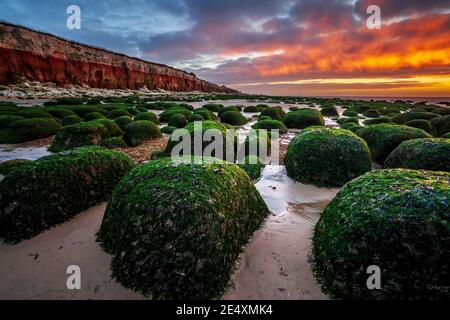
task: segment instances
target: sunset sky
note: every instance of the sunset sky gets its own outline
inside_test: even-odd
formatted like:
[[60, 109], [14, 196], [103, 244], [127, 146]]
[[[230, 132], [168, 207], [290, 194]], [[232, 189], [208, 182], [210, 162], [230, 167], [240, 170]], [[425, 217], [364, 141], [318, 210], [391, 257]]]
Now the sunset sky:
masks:
[[[59, 35], [71, 39], [194, 72], [201, 78], [246, 92], [285, 95], [354, 96], [450, 96], [450, 0], [263, 0], [134, 0], [130, 1], [46, 0], [0, 0], [0, 19]], [[66, 29], [66, 7], [75, 3], [81, 7], [81, 30]], [[369, 30], [366, 26], [367, 15], [366, 10], [369, 5], [378, 5], [381, 9], [381, 30]]]

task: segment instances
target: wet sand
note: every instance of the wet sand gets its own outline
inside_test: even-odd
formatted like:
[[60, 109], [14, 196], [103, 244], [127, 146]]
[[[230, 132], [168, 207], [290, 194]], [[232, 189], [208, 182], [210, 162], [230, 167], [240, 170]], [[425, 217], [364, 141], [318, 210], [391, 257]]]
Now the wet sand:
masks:
[[321, 291], [312, 274], [308, 260], [312, 230], [324, 208], [337, 193], [338, 189], [322, 189], [294, 182], [287, 177], [283, 166], [266, 166], [261, 179], [256, 185], [272, 213], [261, 229], [257, 231], [241, 256], [237, 269], [233, 277], [234, 285], [223, 298], [228, 299], [296, 299], [300, 300], [315, 299], [328, 299]]
[[[72, 220], [47, 231], [33, 238], [13, 246], [0, 245], [0, 299], [142, 299], [142, 296], [130, 290], [126, 289], [111, 279], [110, 263], [111, 257], [103, 251], [95, 241], [95, 234], [98, 229], [106, 206], [105, 202], [78, 215]], [[68, 290], [66, 284], [67, 279], [70, 275], [65, 273], [68, 265], [78, 265], [81, 270], [81, 290]]]

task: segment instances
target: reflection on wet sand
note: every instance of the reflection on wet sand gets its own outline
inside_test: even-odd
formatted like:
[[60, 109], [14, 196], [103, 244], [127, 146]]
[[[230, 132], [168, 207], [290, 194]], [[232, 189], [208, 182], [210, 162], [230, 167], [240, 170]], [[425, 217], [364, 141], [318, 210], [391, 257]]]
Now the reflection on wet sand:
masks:
[[264, 225], [254, 236], [242, 255], [237, 269], [233, 277], [233, 286], [225, 296], [225, 299], [323, 299], [327, 298], [321, 291], [312, 274], [309, 263], [310, 239], [313, 226], [318, 220], [323, 209], [335, 195], [339, 189], [323, 189], [294, 182], [286, 176], [286, 172], [283, 166], [269, 166], [265, 168], [262, 178], [256, 185], [272, 213], [268, 218]]

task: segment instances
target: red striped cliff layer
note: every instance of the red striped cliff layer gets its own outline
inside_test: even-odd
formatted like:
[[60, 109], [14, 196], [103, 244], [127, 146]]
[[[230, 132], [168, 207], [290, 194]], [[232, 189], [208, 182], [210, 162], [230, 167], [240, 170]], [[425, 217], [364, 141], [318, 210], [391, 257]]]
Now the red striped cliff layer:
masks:
[[138, 89], [146, 86], [149, 90], [162, 89], [170, 91], [197, 91], [231, 93], [237, 91], [196, 78], [195, 74], [176, 69], [169, 66], [153, 63], [104, 50], [68, 41], [55, 36], [34, 31], [27, 28], [0, 22], [0, 84], [11, 84], [26, 80], [44, 82], [52, 82], [62, 86], [69, 84], [80, 85], [84, 84], [94, 88], [119, 89]]

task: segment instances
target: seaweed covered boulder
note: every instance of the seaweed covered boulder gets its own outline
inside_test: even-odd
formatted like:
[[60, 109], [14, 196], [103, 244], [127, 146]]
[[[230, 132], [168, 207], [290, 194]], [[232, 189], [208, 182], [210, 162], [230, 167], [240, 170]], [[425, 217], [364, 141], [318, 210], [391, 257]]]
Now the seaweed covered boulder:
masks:
[[11, 171], [15, 169], [31, 163], [33, 162], [31, 160], [23, 159], [13, 159], [11, 160], [4, 161], [0, 163], [0, 175], [6, 175]]
[[279, 130], [279, 134], [284, 134], [288, 132], [288, 129], [283, 122], [276, 120], [260, 120], [252, 126], [253, 129], [257, 129], [274, 130]]
[[168, 126], [179, 128], [182, 128], [186, 126], [188, 122], [188, 121], [184, 115], [180, 114], [174, 114], [170, 119], [168, 123]]
[[321, 109], [320, 112], [323, 116], [329, 116], [327, 117], [335, 116], [339, 116], [339, 113], [336, 107], [332, 106], [326, 106]]
[[134, 118], [134, 121], [138, 121], [143, 120], [151, 121], [157, 125], [159, 124], [159, 120], [157, 115], [155, 113], [149, 112], [141, 112], [137, 114], [136, 114]]
[[404, 125], [402, 124], [406, 124], [409, 121], [419, 119], [430, 120], [434, 118], [439, 117], [437, 114], [429, 112], [405, 112], [407, 113], [402, 113], [395, 116], [391, 118], [393, 123]]
[[119, 126], [123, 131], [125, 130], [127, 126], [133, 122], [133, 119], [131, 117], [127, 116], [123, 116], [115, 119], [114, 120]]
[[173, 115], [178, 114], [182, 114], [185, 118], [189, 118], [189, 117], [192, 113], [188, 109], [180, 107], [173, 107], [166, 110], [160, 114], [159, 119], [160, 122], [168, 122]]
[[118, 137], [123, 135], [124, 133], [122, 129], [120, 127], [114, 120], [108, 119], [96, 119], [98, 120], [94, 120], [91, 122], [98, 123], [104, 125], [107, 130], [107, 136], [110, 137]]
[[[176, 130], [172, 134], [165, 148], [164, 153], [169, 157], [172, 153], [173, 149], [177, 146], [181, 147], [180, 151], [182, 156], [191, 155], [201, 156], [205, 151], [212, 154], [208, 154], [208, 156], [218, 157], [223, 160], [227, 154], [231, 154], [236, 155], [238, 148], [238, 137], [235, 130], [231, 126], [213, 121], [204, 121], [200, 122], [196, 121], [188, 124], [185, 128]], [[222, 150], [217, 150], [213, 148], [217, 137], [222, 145]], [[198, 149], [195, 149], [196, 145], [194, 141], [198, 141]], [[176, 154], [173, 156], [178, 156], [181, 154]], [[201, 151], [201, 155], [197, 153]], [[218, 155], [221, 151], [222, 155]]]
[[217, 116], [211, 111], [206, 109], [200, 108], [201, 109], [196, 109], [193, 113], [193, 115], [200, 116], [201, 116], [203, 120], [209, 120], [213, 121], [217, 120]]
[[433, 134], [434, 129], [428, 120], [421, 119], [417, 119], [415, 120], [407, 121], [405, 125], [411, 127], [418, 128], [423, 130], [430, 134]]
[[239, 112], [233, 111], [228, 111], [223, 113], [222, 113], [220, 117], [220, 121], [223, 123], [229, 124], [234, 126], [238, 126], [245, 125], [248, 121], [246, 117]]
[[311, 127], [298, 134], [289, 144], [285, 158], [285, 163], [288, 176], [297, 181], [308, 184], [312, 184], [319, 187], [340, 187], [349, 181], [363, 174], [371, 169], [371, 157], [369, 148], [365, 141], [350, 131], [338, 129], [332, 129], [321, 127]]
[[403, 142], [389, 155], [384, 164], [385, 168], [397, 168], [418, 169], [434, 171], [446, 171], [450, 172], [450, 140], [446, 139], [436, 139], [417, 139], [405, 141]]
[[111, 266], [114, 278], [123, 285], [157, 299], [212, 299], [220, 296], [226, 288], [240, 252], [252, 235], [257, 230], [268, 214], [268, 208], [245, 172], [237, 166], [221, 162], [196, 164], [189, 162], [173, 162], [169, 157], [143, 164], [134, 169], [118, 185], [109, 201], [98, 235], [98, 239], [105, 250], [113, 255]]
[[129, 146], [134, 147], [140, 145], [145, 141], [155, 139], [162, 137], [162, 134], [160, 130], [154, 123], [150, 121], [141, 120], [133, 122], [126, 127], [124, 137], [123, 137], [125, 141]]
[[286, 114], [281, 107], [269, 107], [262, 110], [260, 115], [263, 116], [268, 116], [272, 118], [273, 120], [282, 121], [283, 118]]
[[122, 137], [108, 137], [110, 138], [103, 139], [100, 145], [101, 146], [108, 149], [121, 148], [127, 148], [128, 146]]
[[29, 119], [25, 119], [14, 121], [2, 128], [0, 128], [0, 143], [18, 143], [40, 139], [49, 137], [57, 133], [61, 127], [60, 123], [56, 120], [52, 118], [33, 118]]
[[287, 113], [285, 117], [283, 118], [283, 122], [286, 126], [288, 128], [303, 129], [312, 126], [324, 126], [324, 119], [322, 115], [318, 110], [307, 108], [303, 108], [292, 112]]
[[208, 110], [212, 112], [219, 112], [224, 106], [220, 104], [216, 104], [210, 103], [212, 104], [207, 104], [201, 107], [204, 109]]
[[449, 132], [450, 132], [450, 115], [446, 115], [446, 116], [439, 117], [431, 119], [430, 122], [434, 129], [437, 136], [439, 137]]
[[80, 117], [76, 115], [70, 115], [72, 116], [68, 116], [62, 119], [62, 126], [65, 126], [75, 124], [81, 122], [83, 122], [83, 119]]
[[357, 131], [357, 135], [363, 138], [367, 143], [371, 151], [373, 160], [378, 163], [383, 164], [389, 154], [402, 142], [413, 139], [426, 138], [431, 138], [431, 136], [426, 132], [420, 129], [401, 125], [387, 124], [379, 124], [377, 125], [373, 125], [364, 128]]
[[84, 146], [96, 145], [100, 144], [103, 138], [108, 136], [108, 130], [103, 124], [94, 122], [81, 122], [73, 125], [66, 126], [59, 130], [54, 139], [50, 147], [49, 146], [49, 151], [54, 152], [58, 152], [62, 151], [76, 148]]
[[165, 126], [160, 129], [161, 131], [161, 133], [168, 134], [170, 135], [171, 134], [176, 130], [178, 129], [175, 127], [169, 126]]
[[0, 183], [0, 238], [9, 243], [16, 243], [23, 239], [31, 238], [44, 230], [69, 219], [76, 214], [101, 201], [106, 200], [120, 179], [134, 166], [134, 162], [125, 154], [98, 147], [85, 147], [45, 157], [11, 171]]
[[[450, 174], [443, 172], [419, 171], [403, 169], [390, 169], [373, 171], [346, 184], [325, 209], [315, 227], [313, 238], [312, 261], [313, 271], [324, 292], [333, 298], [348, 299], [400, 299], [405, 300], [428, 299], [447, 300], [450, 295], [450, 231], [449, 226], [450, 198]], [[368, 276], [368, 267], [374, 265], [380, 267], [381, 289], [369, 290], [367, 286]]]

